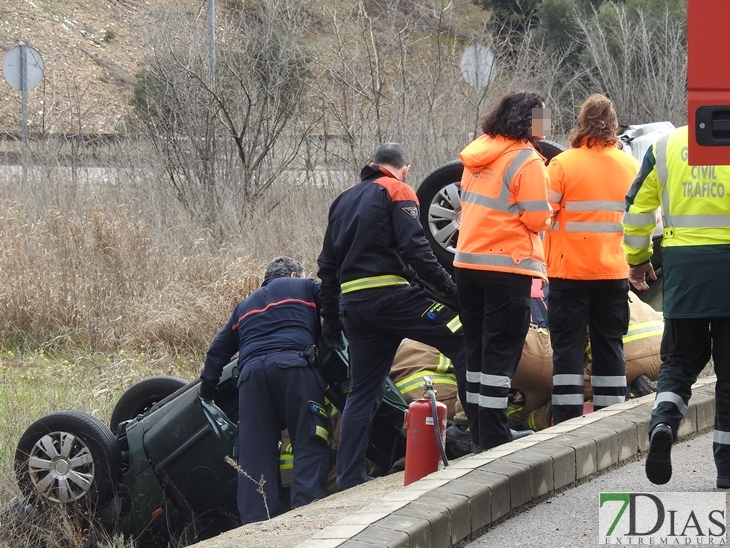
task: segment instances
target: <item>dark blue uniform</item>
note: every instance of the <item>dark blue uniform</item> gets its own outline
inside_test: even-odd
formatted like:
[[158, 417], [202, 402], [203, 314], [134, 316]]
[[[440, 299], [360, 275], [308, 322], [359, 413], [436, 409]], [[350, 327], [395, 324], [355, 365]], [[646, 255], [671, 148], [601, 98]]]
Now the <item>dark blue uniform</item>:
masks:
[[340, 442], [336, 463], [338, 488], [342, 490], [366, 481], [365, 458], [372, 420], [384, 396], [385, 382], [400, 342], [406, 337], [434, 346], [451, 359], [454, 365], [460, 397], [465, 402], [466, 366], [461, 325], [457, 313], [429, 298], [421, 287], [409, 284], [414, 274], [439, 289], [452, 282], [450, 276], [438, 263], [426, 239], [419, 220], [417, 196], [413, 190], [379, 165], [369, 165], [362, 170], [360, 183], [340, 194], [330, 208], [328, 226], [318, 263], [322, 289], [323, 311], [339, 310], [340, 300], [350, 356], [350, 390], [342, 416]]
[[[236, 306], [228, 322], [210, 346], [201, 376], [200, 396], [205, 399], [212, 399], [223, 368], [238, 351], [239, 420], [237, 442], [237, 462], [245, 476], [239, 472], [238, 489], [238, 503], [242, 524], [265, 520], [277, 514], [279, 509], [279, 442], [282, 430], [288, 428], [294, 450], [294, 464], [290, 504], [294, 508], [324, 497], [323, 487], [330, 465], [328, 446], [328, 416], [324, 406], [324, 382], [303, 355], [303, 350], [318, 340], [319, 320], [319, 285], [312, 279], [278, 277], [265, 280], [261, 287]], [[262, 479], [265, 498], [257, 490]]]

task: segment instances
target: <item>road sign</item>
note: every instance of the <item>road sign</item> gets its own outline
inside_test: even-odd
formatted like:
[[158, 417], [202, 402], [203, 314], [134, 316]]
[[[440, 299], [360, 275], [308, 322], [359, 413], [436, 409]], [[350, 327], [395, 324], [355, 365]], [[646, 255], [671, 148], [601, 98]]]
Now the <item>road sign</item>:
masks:
[[486, 87], [494, 75], [494, 68], [495, 61], [494, 56], [490, 49], [484, 46], [478, 44], [467, 47], [461, 57], [461, 67], [462, 75], [469, 84], [478, 89]]
[[44, 64], [40, 53], [32, 47], [25, 45], [20, 45], [13, 48], [6, 53], [3, 63], [3, 74], [8, 84], [15, 89], [20, 90], [30, 90], [37, 86], [43, 78], [44, 72]]

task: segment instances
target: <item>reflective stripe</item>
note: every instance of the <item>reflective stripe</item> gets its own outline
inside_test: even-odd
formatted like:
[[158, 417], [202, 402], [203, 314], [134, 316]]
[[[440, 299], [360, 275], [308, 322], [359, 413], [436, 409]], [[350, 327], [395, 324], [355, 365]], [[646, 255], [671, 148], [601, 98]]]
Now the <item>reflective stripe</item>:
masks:
[[502, 176], [502, 180], [503, 188], [509, 189], [509, 185], [516, 174], [525, 162], [536, 153], [531, 149], [523, 149], [518, 152], [507, 167]]
[[462, 324], [458, 315], [451, 320], [446, 324], [446, 327], [453, 333], [457, 332], [462, 326]]
[[290, 453], [280, 454], [279, 466], [280, 470], [288, 470], [293, 469], [293, 455]]
[[519, 264], [515, 263], [511, 257], [502, 255], [470, 253], [464, 252], [457, 249], [454, 260], [461, 263], [476, 265], [509, 267], [518, 270], [531, 271], [535, 271], [544, 275], [546, 271], [544, 265], [537, 260], [528, 258], [521, 260]]
[[632, 325], [630, 325], [627, 333], [623, 338], [623, 342], [625, 343], [653, 336], [662, 335], [664, 328], [664, 322], [661, 320], [653, 320], [655, 321], [643, 322]]
[[507, 409], [508, 405], [508, 398], [506, 397], [501, 398], [495, 397], [483, 396], [479, 394], [471, 392], [467, 392], [467, 403], [472, 404], [476, 404], [480, 407], [494, 409]]
[[341, 284], [341, 291], [343, 294], [365, 289], [393, 286], [410, 286], [409, 282], [404, 278], [394, 275], [383, 275], [379, 276], [368, 277], [354, 280]]
[[726, 445], [730, 445], [730, 432], [721, 431], [717, 430], [713, 430], [713, 442], [716, 443]]
[[624, 234], [623, 238], [623, 242], [629, 246], [636, 248], [643, 248], [648, 247], [651, 243], [651, 235], [641, 236], [631, 236]]
[[556, 191], [552, 189], [550, 189], [548, 195], [549, 200], [553, 202], [559, 203], [562, 199], [563, 198], [563, 194]]
[[582, 406], [584, 402], [583, 394], [552, 394], [552, 405], [578, 405]]
[[669, 199], [669, 192], [667, 186], [668, 180], [667, 153], [667, 147], [670, 134], [665, 134], [658, 139], [655, 149], [655, 157], [657, 177], [662, 187], [661, 210], [663, 225], [665, 228], [673, 226], [671, 222]]
[[533, 212], [550, 212], [551, 210], [548, 200], [530, 200], [526, 201], [518, 201], [517, 206], [520, 211]]
[[454, 374], [448, 375], [436, 373], [432, 371], [428, 371], [426, 372], [419, 372], [395, 383], [397, 387], [402, 394], [405, 394], [417, 388], [425, 386], [424, 375], [428, 376], [434, 384], [456, 385], [456, 379]]
[[560, 229], [560, 225], [559, 221], [555, 220], [554, 220], [550, 222], [550, 223], [547, 230], [557, 231]]
[[626, 379], [625, 375], [619, 376], [600, 376], [592, 375], [591, 378], [591, 382], [593, 387], [626, 387]]
[[553, 376], [553, 386], [576, 386], [578, 385], [583, 386], [584, 382], [584, 378], [583, 375], [571, 374], [559, 374]]
[[679, 395], [671, 392], [662, 392], [658, 393], [654, 402], [652, 409], [656, 409], [660, 403], [666, 402], [674, 404], [678, 409], [683, 416], [685, 415], [687, 410], [687, 406]]
[[321, 426], [317, 425], [315, 425], [315, 434], [326, 441], [328, 441], [329, 434], [327, 429]]
[[623, 216], [623, 223], [629, 226], [645, 226], [649, 225], [653, 226], [656, 225], [656, 215], [653, 213], [644, 213], [640, 214], [634, 213], [630, 213], [626, 212]]
[[549, 203], [545, 200], [534, 201], [515, 203], [509, 203], [510, 193], [509, 188], [512, 180], [524, 163], [534, 155], [533, 149], [522, 149], [512, 159], [502, 175], [502, 184], [500, 188], [499, 195], [495, 198], [472, 192], [462, 193], [461, 199], [462, 203], [470, 203], [483, 206], [498, 211], [514, 215], [518, 214], [519, 210], [528, 211], [550, 211]]
[[672, 227], [693, 228], [730, 228], [730, 216], [726, 215], [672, 215]]
[[436, 367], [436, 372], [447, 373], [451, 367], [451, 360], [443, 354], [439, 352], [439, 362]]
[[566, 231], [569, 232], [616, 233], [622, 233], [623, 229], [621, 223], [599, 222], [566, 222]]
[[601, 200], [587, 200], [583, 201], [572, 201], [564, 203], [566, 211], [608, 211], [623, 212], [625, 207], [625, 202], [621, 201]]
[[624, 396], [610, 395], [600, 395], [594, 394], [594, 405], [601, 407], [607, 407], [615, 404], [622, 403], [626, 400]]
[[480, 372], [470, 371], [466, 371], [466, 378], [467, 382], [478, 383], [481, 385], [502, 388], [511, 388], [511, 383], [510, 378], [506, 376], [486, 374]]
[[461, 196], [461, 202], [473, 204], [497, 211], [514, 215], [518, 215], [519, 211], [517, 204], [510, 203], [509, 201], [504, 201], [501, 196], [497, 198], [493, 198], [472, 192], [463, 192]]

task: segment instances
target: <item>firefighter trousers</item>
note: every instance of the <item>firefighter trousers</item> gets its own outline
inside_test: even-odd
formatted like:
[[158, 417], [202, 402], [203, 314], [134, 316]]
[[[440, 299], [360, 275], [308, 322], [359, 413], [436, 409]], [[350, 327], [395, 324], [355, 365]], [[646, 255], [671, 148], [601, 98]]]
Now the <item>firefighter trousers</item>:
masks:
[[593, 389], [593, 401], [595, 410], [625, 401], [627, 394], [623, 345], [623, 336], [627, 333], [629, 323], [628, 280], [581, 280], [551, 279], [547, 302], [548, 325], [553, 353], [552, 413], [555, 424], [582, 415], [584, 400], [584, 376], [586, 337], [587, 329], [590, 337], [592, 356], [591, 381]]
[[294, 454], [293, 475], [290, 496], [290, 507], [295, 508], [324, 497], [323, 486], [330, 468], [328, 441], [328, 416], [324, 406], [324, 383], [320, 376], [298, 352], [286, 351], [253, 358], [244, 364], [238, 378], [239, 392], [239, 419], [236, 449], [239, 468], [237, 501], [242, 524], [266, 520], [278, 514], [286, 505], [280, 504], [279, 443], [282, 431], [288, 427]]
[[412, 287], [362, 290], [344, 295], [342, 301], [344, 325], [349, 345], [350, 369], [350, 389], [342, 415], [339, 446], [336, 459], [337, 485], [340, 491], [367, 481], [365, 460], [369, 442], [372, 420], [384, 398], [386, 381], [398, 347], [404, 338], [409, 338], [435, 347], [453, 362], [459, 393], [465, 390], [466, 366], [461, 325], [457, 313], [444, 305], [431, 300], [421, 287]]
[[730, 401], [730, 316], [721, 318], [687, 319], [665, 319], [665, 325], [661, 348], [661, 365], [658, 380], [656, 397], [652, 411], [649, 432], [658, 424], [665, 423], [671, 427], [676, 436], [680, 421], [684, 417], [691, 394], [691, 387], [712, 356], [717, 380], [715, 390], [716, 406], [713, 439], [713, 449], [718, 478], [730, 479], [730, 407], [724, 403]]
[[519, 363], [529, 326], [532, 277], [517, 274], [457, 268], [456, 273], [461, 318], [463, 323], [467, 362], [467, 382], [466, 409], [473, 444], [479, 449], [486, 450], [513, 440], [506, 416], [511, 380]]

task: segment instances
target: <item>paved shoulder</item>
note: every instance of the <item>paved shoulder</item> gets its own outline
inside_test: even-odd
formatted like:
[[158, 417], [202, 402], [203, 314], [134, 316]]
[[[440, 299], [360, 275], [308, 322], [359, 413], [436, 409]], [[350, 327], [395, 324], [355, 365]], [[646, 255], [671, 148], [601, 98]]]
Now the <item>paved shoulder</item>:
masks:
[[[483, 532], [485, 528], [552, 496], [566, 497], [565, 491], [620, 465], [631, 463], [648, 450], [648, 427], [651, 408], [654, 398], [653, 394], [583, 416], [485, 452], [455, 460], [446, 468], [403, 488], [403, 473], [384, 477], [334, 495], [265, 522], [252, 524], [234, 530], [199, 545], [206, 548], [258, 547], [303, 548], [369, 548], [423, 546], [433, 548], [448, 548]], [[696, 382], [687, 413], [677, 433], [680, 440], [711, 428], [714, 421], [714, 376]]]

